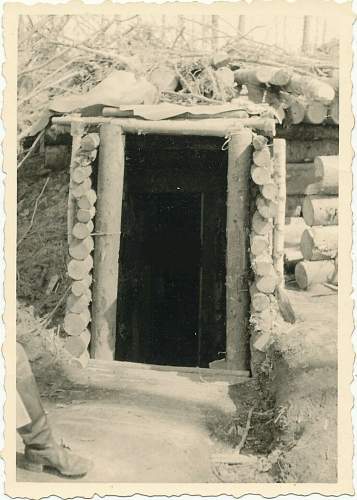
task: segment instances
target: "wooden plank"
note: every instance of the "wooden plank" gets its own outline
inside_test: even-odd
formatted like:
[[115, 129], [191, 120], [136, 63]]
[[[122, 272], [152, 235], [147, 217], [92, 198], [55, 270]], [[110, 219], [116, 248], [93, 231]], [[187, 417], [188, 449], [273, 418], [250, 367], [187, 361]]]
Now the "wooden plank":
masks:
[[97, 188], [98, 198], [96, 207], [95, 232], [100, 234], [96, 236], [95, 244], [93, 293], [91, 357], [108, 360], [114, 359], [115, 352], [116, 330], [117, 316], [118, 267], [121, 225], [122, 201], [125, 155], [125, 137], [120, 126], [108, 123], [103, 125], [100, 132], [100, 149]]
[[227, 190], [227, 245], [226, 268], [226, 350], [227, 368], [232, 369], [247, 369], [249, 348], [248, 323], [249, 293], [247, 278], [249, 265], [248, 250], [249, 202], [250, 169], [252, 154], [252, 132], [246, 128], [238, 133], [233, 135], [229, 144], [228, 155]]
[[98, 360], [92, 360], [88, 366], [98, 369], [111, 369], [116, 372], [120, 373], [121, 370], [142, 370], [145, 376], [147, 376], [147, 371], [166, 372], [188, 374], [199, 374], [214, 378], [219, 375], [226, 375], [230, 377], [245, 378], [249, 378], [251, 373], [247, 370], [232, 370], [209, 368], [179, 366], [159, 365], [121, 361], [116, 361], [110, 362]]
[[133, 118], [90, 117], [78, 117], [69, 115], [62, 117], [53, 117], [51, 122], [64, 125], [74, 123], [81, 123], [89, 125], [111, 123], [122, 127], [123, 132], [137, 134], [153, 134], [186, 135], [213, 136], [225, 137], [229, 131], [236, 129], [241, 126], [253, 128], [271, 136], [275, 136], [275, 120], [270, 118], [260, 118], [253, 117], [240, 119], [238, 118], [231, 119], [211, 118], [194, 120], [184, 119], [176, 119], [152, 121]]

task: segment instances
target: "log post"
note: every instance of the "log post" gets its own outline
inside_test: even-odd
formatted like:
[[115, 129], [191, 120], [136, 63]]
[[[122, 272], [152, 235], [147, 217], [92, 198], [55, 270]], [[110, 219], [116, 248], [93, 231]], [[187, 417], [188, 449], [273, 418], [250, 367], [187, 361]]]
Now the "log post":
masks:
[[274, 219], [274, 224], [273, 239], [274, 243], [273, 248], [273, 259], [276, 272], [278, 276], [278, 286], [284, 286], [284, 240], [285, 218], [286, 196], [286, 147], [284, 139], [274, 139], [273, 142], [274, 168], [274, 179], [278, 189], [277, 206], [277, 213]]
[[249, 311], [249, 293], [247, 276], [249, 267], [248, 250], [249, 204], [249, 181], [252, 151], [251, 147], [252, 137], [252, 131], [243, 128], [240, 132], [233, 134], [229, 144], [228, 155], [227, 192], [227, 227], [226, 231], [227, 239], [226, 274], [226, 351], [227, 369], [247, 369], [249, 365], [248, 357], [249, 347], [248, 317]]
[[122, 201], [125, 155], [125, 137], [120, 126], [110, 123], [102, 125], [100, 133], [100, 145], [97, 192], [98, 196], [96, 208], [95, 233], [99, 233], [95, 238], [94, 270], [93, 291], [92, 324], [91, 357], [96, 359], [109, 360], [114, 359], [115, 351], [117, 298], [118, 284], [118, 268], [121, 224]]

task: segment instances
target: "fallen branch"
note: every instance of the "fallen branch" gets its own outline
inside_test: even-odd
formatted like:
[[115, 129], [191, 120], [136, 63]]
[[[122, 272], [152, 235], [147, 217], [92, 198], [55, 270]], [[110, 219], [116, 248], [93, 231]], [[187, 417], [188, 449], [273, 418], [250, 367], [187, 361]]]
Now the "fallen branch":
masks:
[[244, 446], [251, 426], [251, 419], [255, 405], [253, 403], [253, 405], [249, 411], [248, 413], [246, 425], [243, 433], [242, 438], [240, 442], [235, 449], [240, 453]]
[[17, 167], [17, 171], [20, 168], [31, 155], [35, 148], [37, 144], [40, 140], [41, 138], [44, 134], [45, 130], [42, 130], [38, 135], [23, 159], [20, 162]]

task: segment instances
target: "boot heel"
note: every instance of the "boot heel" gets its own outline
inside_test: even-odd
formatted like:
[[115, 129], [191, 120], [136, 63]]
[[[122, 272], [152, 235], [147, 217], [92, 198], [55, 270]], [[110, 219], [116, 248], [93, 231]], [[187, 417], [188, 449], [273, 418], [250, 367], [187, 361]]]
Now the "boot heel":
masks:
[[43, 472], [44, 469], [44, 465], [42, 464], [38, 464], [31, 462], [25, 462], [24, 464], [24, 468], [27, 470], [34, 472]]

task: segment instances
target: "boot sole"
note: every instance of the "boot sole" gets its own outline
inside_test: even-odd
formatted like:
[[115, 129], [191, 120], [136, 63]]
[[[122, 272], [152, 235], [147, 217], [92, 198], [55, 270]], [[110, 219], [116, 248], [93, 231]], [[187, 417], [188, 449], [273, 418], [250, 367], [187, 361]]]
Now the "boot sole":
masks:
[[40, 473], [45, 471], [54, 474], [61, 476], [61, 477], [72, 478], [74, 479], [83, 477], [88, 473], [86, 472], [79, 474], [74, 475], [66, 474], [62, 472], [58, 469], [57, 468], [42, 464], [39, 464], [31, 462], [25, 462], [23, 465], [24, 469], [28, 470], [28, 471]]

